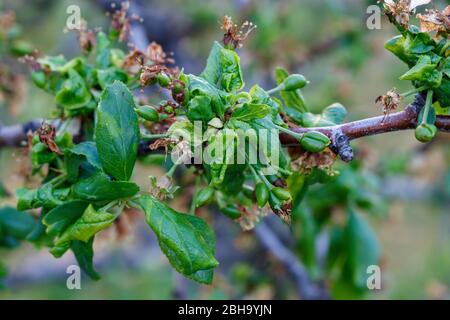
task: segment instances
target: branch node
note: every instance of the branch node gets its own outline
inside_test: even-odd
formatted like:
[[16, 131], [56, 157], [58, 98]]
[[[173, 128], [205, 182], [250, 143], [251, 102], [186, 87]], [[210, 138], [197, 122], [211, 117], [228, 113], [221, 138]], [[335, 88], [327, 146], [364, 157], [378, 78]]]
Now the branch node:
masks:
[[332, 142], [330, 146], [330, 149], [335, 153], [339, 155], [341, 159], [345, 162], [349, 162], [353, 160], [354, 154], [352, 147], [350, 145], [348, 137], [343, 133], [341, 129], [337, 129], [332, 131]]

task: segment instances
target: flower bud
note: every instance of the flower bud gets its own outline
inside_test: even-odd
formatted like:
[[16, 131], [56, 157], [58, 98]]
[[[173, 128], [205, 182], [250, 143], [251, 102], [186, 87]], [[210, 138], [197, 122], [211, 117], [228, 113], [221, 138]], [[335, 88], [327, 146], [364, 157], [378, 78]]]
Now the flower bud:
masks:
[[195, 205], [197, 208], [205, 205], [209, 203], [212, 199], [215, 191], [213, 187], [209, 186], [200, 191], [197, 195], [195, 199]]
[[324, 150], [330, 143], [330, 139], [325, 135], [324, 134], [317, 131], [312, 131], [305, 133], [300, 140], [300, 142], [303, 148], [308, 151], [313, 152], [320, 152]]
[[304, 76], [300, 74], [292, 74], [287, 77], [283, 82], [284, 86], [284, 91], [292, 91], [303, 88], [308, 83]]
[[159, 120], [159, 115], [157, 111], [152, 107], [148, 106], [140, 106], [137, 108], [135, 108], [135, 112], [141, 117], [146, 120], [149, 121], [155, 122]]
[[431, 124], [423, 123], [418, 126], [415, 131], [415, 136], [418, 141], [425, 143], [431, 141], [437, 133], [437, 129], [435, 125]]

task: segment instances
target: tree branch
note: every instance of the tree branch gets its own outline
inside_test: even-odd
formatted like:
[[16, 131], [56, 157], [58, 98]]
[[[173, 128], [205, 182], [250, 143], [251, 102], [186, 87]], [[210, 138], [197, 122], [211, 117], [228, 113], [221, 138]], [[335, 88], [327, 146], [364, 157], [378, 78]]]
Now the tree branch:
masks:
[[[350, 141], [358, 138], [375, 135], [379, 134], [416, 128], [417, 124], [417, 119], [421, 109], [424, 104], [424, 97], [420, 94], [416, 96], [415, 101], [406, 107], [405, 110], [385, 116], [379, 116], [355, 121], [328, 127], [311, 127], [307, 128], [301, 127], [291, 127], [291, 130], [301, 134], [312, 131], [318, 131], [328, 136], [331, 140], [331, 147], [332, 151], [339, 155], [343, 161], [350, 162], [353, 158], [353, 152], [349, 144]], [[437, 116], [435, 124], [439, 131], [450, 132], [450, 116]], [[284, 146], [298, 146], [298, 142], [295, 138], [284, 133], [282, 133], [279, 138]]]
[[266, 223], [265, 221], [261, 221], [255, 228], [255, 233], [265, 248], [278, 259], [279, 262], [284, 265], [291, 275], [292, 275], [296, 282], [297, 289], [302, 298], [306, 300], [329, 299], [331, 298], [326, 288], [323, 283], [311, 280], [304, 266], [294, 254], [287, 248], [284, 245], [276, 235]]
[[36, 130], [41, 126], [42, 120], [32, 120], [26, 123], [22, 124], [18, 124], [7, 126], [3, 126], [0, 122], [0, 148], [5, 147], [17, 147], [24, 146], [27, 140], [27, 133], [30, 131], [34, 132]]

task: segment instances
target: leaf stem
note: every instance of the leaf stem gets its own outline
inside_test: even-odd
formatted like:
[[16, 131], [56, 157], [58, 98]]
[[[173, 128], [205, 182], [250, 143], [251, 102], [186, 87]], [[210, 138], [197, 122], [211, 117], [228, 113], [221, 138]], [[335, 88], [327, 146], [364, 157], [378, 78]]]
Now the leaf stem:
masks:
[[116, 206], [119, 202], [119, 200], [116, 200], [112, 201], [107, 204], [98, 210], [101, 211], [107, 211], [112, 208]]
[[301, 139], [303, 136], [303, 134], [301, 134], [294, 132], [289, 129], [276, 125], [274, 126], [280, 131], [292, 136], [293, 137], [297, 139]]
[[284, 88], [284, 84], [282, 84], [278, 85], [278, 86], [267, 91], [268, 94], [271, 95], [272, 95], [278, 92], [283, 90]]
[[170, 136], [170, 134], [166, 133], [162, 134], [141, 134], [141, 137], [144, 139], [150, 139], [154, 140], [158, 139], [169, 138]]
[[426, 102], [424, 107], [424, 111], [422, 119], [421, 124], [423, 124], [427, 123], [427, 120], [430, 109], [432, 104], [433, 90], [428, 90], [427, 93]]
[[403, 98], [405, 98], [412, 95], [423, 91], [429, 88], [427, 87], [429, 86], [422, 86], [418, 88], [416, 88], [414, 89], [401, 94], [399, 95]]

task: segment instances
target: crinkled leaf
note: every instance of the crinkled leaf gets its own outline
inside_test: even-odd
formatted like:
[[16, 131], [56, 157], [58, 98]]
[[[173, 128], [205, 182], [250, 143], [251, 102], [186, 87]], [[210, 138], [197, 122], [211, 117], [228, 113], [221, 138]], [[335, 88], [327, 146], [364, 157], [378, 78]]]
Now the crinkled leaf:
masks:
[[78, 241], [79, 240], [72, 241], [70, 245], [70, 249], [72, 250], [80, 268], [93, 280], [99, 280], [100, 276], [94, 267], [93, 262], [93, 246], [94, 236], [88, 242]]
[[128, 76], [127, 73], [126, 73], [120, 69], [113, 67], [106, 69], [100, 69], [96, 71], [97, 80], [102, 89], [104, 89], [115, 81], [117, 80], [127, 84], [128, 80]]
[[400, 35], [393, 38], [386, 42], [384, 46], [387, 50], [391, 52], [395, 55], [401, 60], [411, 67], [416, 64], [417, 60], [417, 55], [414, 54], [410, 52], [409, 45], [410, 41], [408, 40], [404, 37]]
[[116, 216], [107, 212], [102, 211], [98, 211], [90, 204], [85, 210], [79, 219], [76, 220], [73, 224], [68, 227], [57, 241], [56, 245], [63, 243], [74, 240], [79, 240], [84, 242], [88, 242], [95, 234], [104, 229], [112, 225], [116, 217]]
[[107, 175], [101, 172], [97, 172], [91, 176], [78, 182], [72, 187], [73, 195], [77, 198], [89, 201], [108, 201], [132, 197], [134, 195], [139, 191], [139, 187], [135, 183], [126, 181], [111, 181]]
[[250, 120], [263, 118], [269, 114], [270, 114], [271, 110], [270, 106], [263, 104], [245, 103], [244, 105], [233, 112], [232, 117], [234, 119], [245, 122]]
[[202, 274], [196, 274], [197, 272], [202, 271], [206, 272], [218, 266], [218, 263], [214, 256], [215, 250], [215, 246], [214, 235], [208, 226], [204, 221], [197, 217], [177, 212], [151, 196], [142, 196], [139, 201], [140, 204], [145, 213], [147, 222], [155, 233], [157, 237], [162, 250], [176, 270], [184, 275], [191, 276], [196, 280], [209, 280]]
[[21, 188], [16, 191], [16, 197], [18, 198], [17, 209], [21, 211], [30, 209], [43, 207], [48, 208], [53, 208], [63, 203], [67, 198], [71, 189], [66, 188], [62, 189], [54, 189], [50, 183], [46, 183], [39, 188], [34, 190], [27, 189], [25, 188]]
[[72, 200], [74, 201], [67, 202], [53, 209], [46, 214], [43, 219], [43, 222], [46, 227], [46, 232], [51, 235], [60, 236], [67, 228], [75, 223], [83, 214], [87, 207], [88, 207], [89, 203], [81, 200]]
[[197, 96], [190, 100], [188, 107], [187, 116], [189, 120], [194, 121], [200, 121], [207, 122], [213, 118], [214, 116], [211, 105], [211, 99], [206, 96]]
[[433, 64], [430, 57], [426, 55], [423, 56], [422, 55], [416, 64], [416, 65], [409, 70], [403, 75], [399, 78], [402, 80], [408, 80], [425, 81], [426, 77], [430, 74], [436, 69], [437, 65], [438, 64]]
[[237, 91], [243, 88], [244, 84], [240, 63], [240, 59], [236, 52], [232, 50], [228, 49], [222, 49], [220, 52], [220, 62], [222, 74], [221, 77], [221, 88], [228, 92]]
[[57, 93], [55, 97], [56, 102], [60, 105], [63, 106], [69, 110], [79, 108], [84, 106], [90, 101], [92, 96], [89, 91], [83, 78], [74, 69], [70, 69], [68, 73], [69, 77], [64, 83], [61, 89]]
[[222, 120], [225, 112], [225, 106], [223, 98], [226, 94], [226, 92], [220, 90], [210, 83], [203, 78], [192, 75], [187, 75], [188, 83], [188, 88], [192, 96], [205, 96], [211, 98], [211, 104], [213, 112]]
[[118, 81], [115, 82], [104, 90], [98, 107], [95, 134], [95, 140], [100, 160], [104, 170], [118, 180], [126, 181], [130, 178], [133, 171], [137, 156], [138, 147], [140, 136], [138, 118], [134, 110], [135, 105], [132, 94], [124, 84]]
[[211, 84], [220, 88], [228, 92], [240, 90], [244, 85], [240, 63], [240, 59], [236, 52], [232, 50], [223, 48], [218, 42], [214, 42], [212, 49], [207, 60], [207, 64], [200, 76], [205, 79]]
[[102, 168], [95, 142], [91, 141], [86, 141], [81, 143], [74, 146], [68, 151], [70, 152], [77, 155], [84, 156], [88, 162], [90, 164], [94, 167], [98, 169], [102, 169]]
[[[102, 170], [102, 166], [100, 161], [96, 147], [95, 142], [91, 141], [86, 141], [72, 147], [71, 149], [66, 150], [65, 155], [66, 159], [65, 163], [66, 165], [67, 177], [69, 182], [74, 182], [78, 180], [80, 166], [87, 162], [93, 169]], [[84, 166], [85, 169], [91, 169]]]

